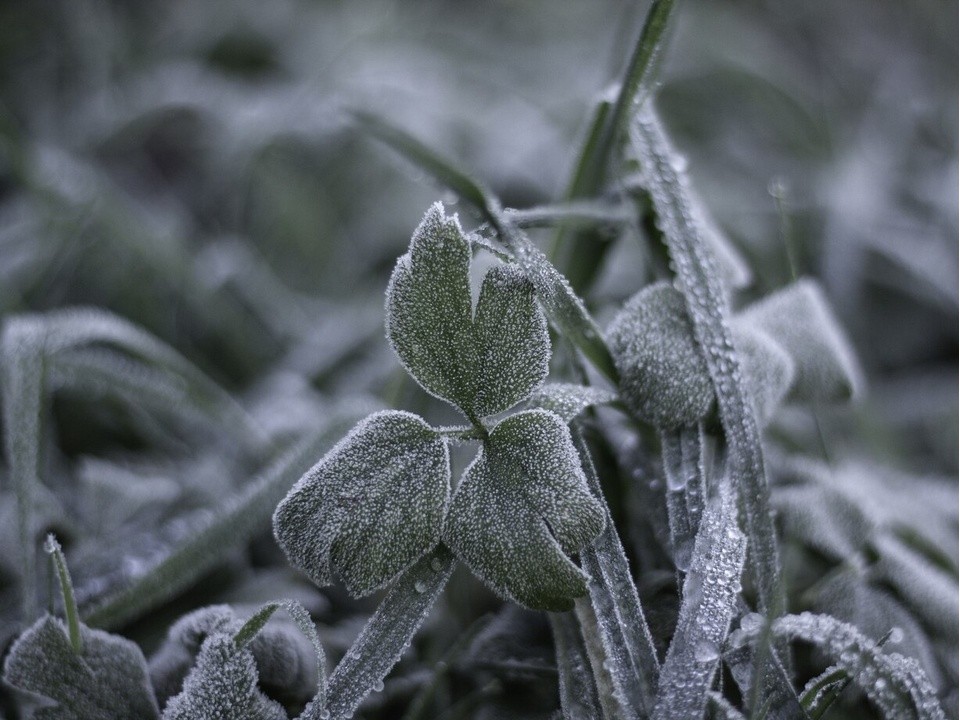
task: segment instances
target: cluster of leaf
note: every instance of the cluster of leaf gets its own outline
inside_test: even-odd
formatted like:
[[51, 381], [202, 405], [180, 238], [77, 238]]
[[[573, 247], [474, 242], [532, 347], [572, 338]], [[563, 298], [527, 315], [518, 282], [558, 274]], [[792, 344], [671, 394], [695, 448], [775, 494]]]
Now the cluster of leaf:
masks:
[[[5, 461], [0, 468], [0, 717], [673, 718], [957, 717], [956, 306], [956, 125], [942, 95], [956, 44], [935, 2], [880, 8], [864, 0], [794, 6], [654, 2], [619, 83], [597, 101], [560, 201], [555, 179], [567, 171], [583, 101], [610, 73], [597, 50], [609, 45], [618, 64], [646, 6], [569, 2], [460, 6], [296, 0], [170, 5], [77, 2], [0, 5], [0, 388]], [[460, 222], [435, 204], [394, 268], [410, 228], [437, 191], [395, 173], [358, 129], [395, 149], [458, 204]], [[66, 622], [54, 618], [50, 577], [35, 557], [48, 530], [64, 539], [76, 586], [53, 545]], [[386, 343], [381, 341], [382, 293], [390, 267]], [[668, 23], [677, 29], [670, 54], [662, 43]], [[453, 149], [463, 164], [450, 163], [434, 148]], [[266, 621], [282, 606], [293, 622]]]

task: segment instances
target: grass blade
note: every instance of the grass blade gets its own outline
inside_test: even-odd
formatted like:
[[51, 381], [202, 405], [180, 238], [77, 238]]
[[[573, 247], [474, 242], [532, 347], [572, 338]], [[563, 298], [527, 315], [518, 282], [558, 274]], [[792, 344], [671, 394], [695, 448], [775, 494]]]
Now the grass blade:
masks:
[[589, 658], [575, 616], [571, 613], [550, 613], [549, 618], [555, 646], [559, 681], [560, 697], [564, 720], [601, 720], [602, 712], [593, 675], [590, 669]]
[[44, 395], [44, 331], [42, 325], [32, 318], [12, 318], [6, 322], [0, 342], [0, 360], [2, 364], [0, 382], [2, 397], [6, 460], [17, 503], [17, 530], [20, 550], [21, 594], [21, 621], [30, 623], [36, 616], [35, 570], [36, 560], [36, 545], [34, 536], [33, 507], [34, 488], [39, 484], [39, 454], [42, 406]]
[[704, 353], [716, 394], [720, 417], [730, 449], [730, 476], [741, 488], [739, 495], [744, 506], [751, 549], [752, 570], [756, 580], [761, 610], [773, 617], [783, 613], [785, 603], [775, 531], [770, 513], [769, 491], [759, 429], [744, 382], [728, 319], [729, 311], [715, 260], [692, 210], [685, 177], [678, 171], [679, 164], [658, 120], [650, 108], [643, 108], [636, 115], [630, 133], [633, 150], [640, 160], [642, 173], [664, 231], [664, 238], [675, 267], [680, 288], [683, 293], [697, 340]]
[[453, 554], [444, 546], [440, 545], [401, 576], [390, 591], [332, 674], [328, 684], [326, 709], [330, 720], [345, 720], [352, 717], [365, 696], [382, 685], [383, 679], [399, 659], [443, 590], [456, 564]]
[[675, 564], [679, 570], [686, 571], [689, 567], [699, 526], [707, 491], [703, 455], [703, 428], [682, 427], [676, 430], [665, 430], [661, 432], [661, 444], [665, 474], [668, 517]]
[[581, 552], [581, 561], [590, 578], [588, 589], [597, 619], [599, 632], [608, 661], [608, 669], [617, 693], [628, 706], [639, 712], [648, 712], [652, 708], [660, 669], [656, 652], [627, 560], [608, 509], [603, 499], [597, 475], [585, 443], [579, 432], [574, 432], [574, 441], [579, 451], [583, 468], [592, 492], [602, 502], [606, 515], [605, 528], [591, 546]]
[[[656, 59], [662, 48], [665, 33], [675, 0], [655, 0], [650, 9], [629, 61], [615, 101], [604, 99], [598, 104], [565, 197], [567, 201], [593, 197], [599, 194], [607, 180], [611, 159], [618, 144], [624, 137], [627, 123], [635, 107], [643, 102], [650, 93], [656, 68]], [[607, 241], [591, 232], [572, 233], [561, 227], [554, 239], [550, 257], [567, 276], [575, 292], [584, 293], [600, 267]]]
[[219, 562], [224, 555], [270, 526], [270, 519], [277, 505], [291, 487], [344, 432], [344, 423], [338, 422], [286, 452], [246, 489], [186, 541], [130, 585], [101, 600], [84, 612], [85, 620], [89, 625], [110, 629], [120, 626], [138, 617], [185, 589]]
[[708, 692], [719, 664], [720, 650], [726, 637], [730, 621], [735, 611], [740, 586], [739, 581], [746, 555], [746, 538], [737, 526], [736, 507], [731, 493], [721, 488], [721, 494], [707, 510], [702, 519], [689, 572], [684, 583], [682, 604], [676, 630], [660, 674], [657, 702], [653, 717], [657, 720], [685, 720], [702, 716], [708, 701]]

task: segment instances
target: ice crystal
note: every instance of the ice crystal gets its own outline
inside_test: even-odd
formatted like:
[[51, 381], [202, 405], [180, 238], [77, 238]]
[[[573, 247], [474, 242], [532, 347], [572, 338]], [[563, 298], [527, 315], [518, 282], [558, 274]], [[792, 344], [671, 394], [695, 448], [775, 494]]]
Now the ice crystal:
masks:
[[306, 573], [318, 585], [330, 584], [332, 566], [351, 593], [359, 597], [386, 585], [437, 544], [449, 494], [449, 457], [446, 442], [418, 416], [402, 411], [385, 411], [369, 416], [299, 480], [274, 513], [274, 532], [279, 543], [292, 564]]

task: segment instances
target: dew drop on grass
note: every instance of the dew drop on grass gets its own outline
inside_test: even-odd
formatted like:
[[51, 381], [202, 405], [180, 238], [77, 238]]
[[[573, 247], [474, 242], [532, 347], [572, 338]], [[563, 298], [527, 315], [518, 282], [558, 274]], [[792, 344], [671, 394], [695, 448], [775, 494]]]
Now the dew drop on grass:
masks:
[[698, 663], [709, 663], [718, 659], [719, 653], [717, 645], [709, 640], [699, 640], [694, 647], [694, 657]]

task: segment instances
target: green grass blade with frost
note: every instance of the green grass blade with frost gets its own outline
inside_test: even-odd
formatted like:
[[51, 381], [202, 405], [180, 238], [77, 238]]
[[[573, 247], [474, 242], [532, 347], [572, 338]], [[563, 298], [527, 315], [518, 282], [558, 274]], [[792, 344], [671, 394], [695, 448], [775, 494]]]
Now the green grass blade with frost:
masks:
[[225, 555], [268, 527], [276, 506], [296, 480], [301, 477], [344, 431], [345, 422], [337, 422], [285, 453], [197, 532], [128, 586], [99, 601], [83, 613], [88, 624], [107, 628], [120, 626], [142, 615], [188, 587], [218, 563]]
[[782, 638], [802, 640], [813, 644], [831, 658], [837, 668], [847, 673], [862, 690], [887, 720], [913, 719], [922, 720], [945, 720], [946, 716], [937, 698], [936, 692], [916, 660], [896, 653], [884, 653], [878, 644], [863, 635], [854, 627], [829, 616], [810, 613], [787, 615], [774, 620], [771, 631]]
[[720, 650], [726, 637], [740, 591], [740, 578], [746, 555], [746, 538], [738, 528], [736, 508], [730, 491], [721, 489], [721, 494], [710, 505], [703, 516], [689, 572], [684, 583], [682, 601], [676, 630], [660, 673], [657, 702], [653, 717], [657, 720], [686, 720], [702, 716], [708, 701], [708, 693], [719, 664]]
[[[592, 123], [579, 157], [565, 199], [569, 201], [599, 196], [608, 178], [609, 169], [619, 143], [625, 138], [627, 124], [634, 108], [645, 100], [652, 90], [657, 67], [656, 60], [662, 49], [665, 34], [674, 4], [674, 0], [655, 0], [649, 11], [628, 63], [615, 100], [602, 99], [595, 110]], [[575, 292], [584, 293], [598, 272], [609, 242], [594, 232], [572, 233], [561, 227], [554, 238], [550, 258], [566, 275]]]
[[327, 708], [330, 720], [346, 720], [352, 717], [360, 703], [370, 692], [382, 689], [383, 679], [400, 658], [443, 590], [455, 566], [455, 559], [447, 548], [441, 545], [401, 576], [383, 600], [358, 637], [330, 676], [327, 692]]
[[686, 177], [676, 168], [682, 168], [669, 144], [664, 131], [651, 107], [638, 110], [630, 130], [632, 149], [641, 164], [642, 174], [661, 222], [669, 252], [676, 268], [677, 279], [715, 389], [719, 412], [730, 450], [729, 477], [740, 486], [739, 495], [744, 506], [751, 552], [750, 556], [761, 608], [776, 616], [786, 608], [775, 530], [770, 512], [769, 490], [759, 428], [741, 370], [728, 319], [730, 313], [714, 257], [693, 214], [688, 198]]
[[593, 675], [590, 669], [589, 658], [574, 613], [554, 613], [549, 616], [555, 646], [561, 706], [565, 720], [598, 720], [603, 716]]
[[622, 545], [603, 497], [596, 471], [583, 438], [577, 431], [573, 436], [591, 490], [603, 506], [607, 521], [599, 537], [587, 548], [580, 553], [584, 570], [591, 576], [587, 586], [607, 660], [607, 669], [618, 694], [633, 713], [653, 708], [660, 667], [655, 648]]

